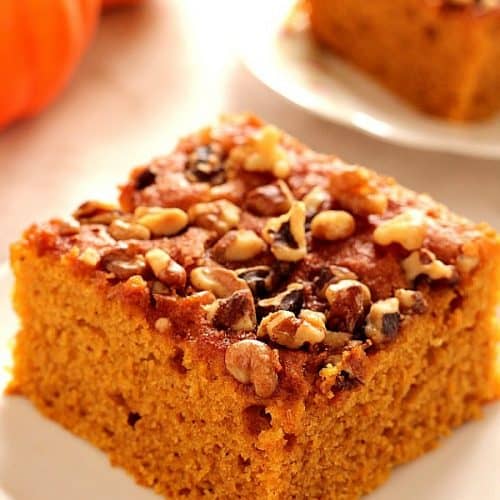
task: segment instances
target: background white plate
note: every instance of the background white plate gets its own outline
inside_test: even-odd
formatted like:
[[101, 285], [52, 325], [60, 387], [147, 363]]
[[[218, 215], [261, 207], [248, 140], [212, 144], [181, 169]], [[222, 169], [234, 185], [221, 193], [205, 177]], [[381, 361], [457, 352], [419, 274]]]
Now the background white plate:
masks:
[[[0, 500], [152, 500], [160, 498], [151, 491], [138, 486], [120, 469], [111, 467], [105, 455], [38, 414], [32, 406], [22, 398], [1, 396], [0, 401]], [[495, 500], [500, 499], [500, 404], [488, 406], [484, 420], [467, 424], [446, 439], [438, 449], [407, 465], [397, 468], [387, 483], [366, 499], [373, 500]], [[12, 286], [12, 279], [5, 264], [0, 269], [0, 303], [2, 363], [8, 358], [6, 346], [16, 328], [16, 319], [10, 305], [10, 290]]]
[[247, 7], [243, 12], [240, 34], [241, 51], [244, 62], [254, 75], [275, 91], [300, 106], [329, 120], [353, 127], [385, 140], [418, 148], [460, 153], [489, 158], [500, 158], [500, 117], [480, 124], [459, 125], [449, 123], [428, 117], [416, 111], [359, 71], [343, 62], [328, 51], [317, 47], [306, 32], [284, 34], [282, 29], [284, 21], [295, 0], [273, 0], [271, 9], [267, 0], [254, 0], [244, 3]]

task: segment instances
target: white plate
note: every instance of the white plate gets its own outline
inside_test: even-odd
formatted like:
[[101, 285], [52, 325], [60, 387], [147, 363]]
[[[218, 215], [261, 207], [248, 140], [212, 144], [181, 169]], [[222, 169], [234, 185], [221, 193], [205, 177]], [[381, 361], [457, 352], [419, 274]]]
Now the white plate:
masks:
[[271, 9], [267, 0], [254, 0], [244, 4], [248, 6], [243, 12], [243, 23], [238, 27], [242, 58], [254, 75], [275, 91], [300, 106], [329, 120], [350, 126], [385, 140], [418, 148], [460, 153], [489, 158], [500, 158], [500, 117], [484, 123], [467, 125], [453, 124], [428, 117], [416, 111], [359, 71], [345, 63], [326, 50], [319, 49], [312, 41], [306, 31], [299, 33], [284, 33], [283, 28], [284, 21], [295, 0], [273, 0]]
[[[22, 398], [1, 396], [0, 401], [0, 500], [152, 500], [160, 498], [149, 490], [140, 487], [120, 469], [111, 467], [105, 455], [38, 414], [32, 406]], [[366, 499], [373, 500], [420, 500], [425, 499], [448, 500], [500, 500], [500, 404], [488, 406], [484, 420], [467, 424], [446, 439], [438, 449], [407, 465], [397, 468], [387, 483]], [[12, 279], [5, 265], [0, 270], [0, 309], [3, 363], [8, 358], [6, 345], [16, 328], [16, 320], [10, 305], [10, 293]]]

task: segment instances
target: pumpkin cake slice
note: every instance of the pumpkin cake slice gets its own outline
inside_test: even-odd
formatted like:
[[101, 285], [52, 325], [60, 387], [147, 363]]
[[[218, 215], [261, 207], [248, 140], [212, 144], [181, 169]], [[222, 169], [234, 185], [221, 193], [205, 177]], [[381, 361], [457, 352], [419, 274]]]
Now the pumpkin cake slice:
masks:
[[312, 33], [320, 42], [340, 56], [372, 76], [382, 84], [426, 113], [457, 121], [469, 121], [489, 118], [500, 111], [500, 0], [303, 0], [309, 9]]
[[173, 153], [133, 170], [116, 206], [93, 201], [80, 205], [71, 220], [56, 220], [30, 227], [10, 251], [16, 280], [14, 302], [22, 324], [15, 345], [15, 367], [10, 392], [27, 396], [42, 413], [107, 452], [112, 463], [128, 470], [137, 480], [169, 498], [307, 498], [356, 499], [385, 480], [393, 467], [429, 451], [456, 426], [481, 415], [481, 406], [496, 397], [494, 311], [499, 287], [500, 241], [493, 228], [458, 217], [426, 195], [417, 194], [369, 170], [312, 151], [278, 129], [249, 115], [231, 116], [180, 141]]

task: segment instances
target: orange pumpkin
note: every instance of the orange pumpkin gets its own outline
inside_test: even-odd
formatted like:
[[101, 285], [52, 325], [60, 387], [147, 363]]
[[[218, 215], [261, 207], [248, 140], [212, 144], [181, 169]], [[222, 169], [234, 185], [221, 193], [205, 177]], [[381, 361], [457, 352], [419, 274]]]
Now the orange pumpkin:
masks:
[[0, 68], [2, 69], [0, 81], [0, 128], [15, 120], [35, 114], [50, 102], [60, 91], [68, 81], [88, 44], [94, 31], [101, 7], [101, 0], [0, 0]]

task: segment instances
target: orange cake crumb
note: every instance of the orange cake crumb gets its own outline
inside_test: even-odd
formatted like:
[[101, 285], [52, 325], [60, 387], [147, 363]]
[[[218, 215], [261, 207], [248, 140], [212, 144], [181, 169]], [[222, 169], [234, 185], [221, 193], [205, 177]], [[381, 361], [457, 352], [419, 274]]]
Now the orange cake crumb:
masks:
[[493, 228], [458, 217], [426, 195], [417, 194], [365, 168], [349, 165], [330, 155], [316, 153], [278, 129], [250, 115], [233, 116], [182, 139], [171, 154], [133, 170], [121, 193], [119, 206], [90, 200], [79, 207], [71, 220], [59, 219], [30, 227], [10, 251], [16, 280], [14, 302], [22, 324], [16, 340], [14, 376], [9, 391], [29, 398], [42, 413], [107, 452], [112, 463], [128, 470], [137, 480], [169, 498], [307, 498], [356, 499], [385, 480], [393, 467], [427, 452], [455, 427], [481, 415], [481, 406], [496, 396], [495, 364], [497, 336], [494, 320], [500, 277], [500, 241]]

